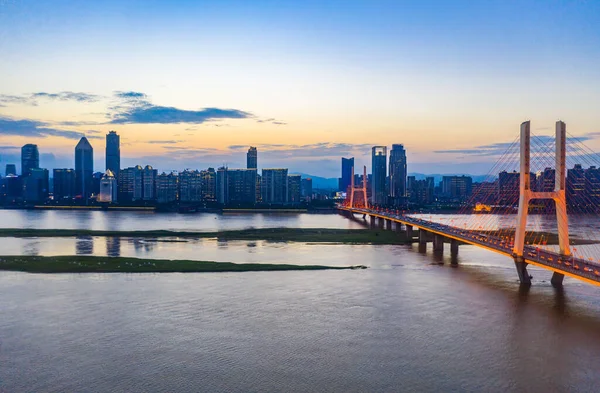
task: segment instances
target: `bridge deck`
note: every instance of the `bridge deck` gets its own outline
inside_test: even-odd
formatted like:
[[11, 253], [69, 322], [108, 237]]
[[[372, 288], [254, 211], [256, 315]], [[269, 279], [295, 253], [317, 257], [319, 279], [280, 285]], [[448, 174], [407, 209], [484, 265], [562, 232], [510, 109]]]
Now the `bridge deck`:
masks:
[[[388, 213], [383, 213], [369, 209], [340, 207], [339, 209], [358, 214], [364, 214], [411, 226], [452, 239], [479, 247], [513, 258], [511, 245], [504, 240], [487, 234], [481, 234], [470, 230], [466, 230], [405, 215], [395, 215]], [[525, 246], [524, 253], [524, 259], [529, 264], [543, 268], [596, 285], [600, 285], [600, 266], [580, 258], [572, 256], [567, 257], [551, 251], [539, 249], [529, 246]]]

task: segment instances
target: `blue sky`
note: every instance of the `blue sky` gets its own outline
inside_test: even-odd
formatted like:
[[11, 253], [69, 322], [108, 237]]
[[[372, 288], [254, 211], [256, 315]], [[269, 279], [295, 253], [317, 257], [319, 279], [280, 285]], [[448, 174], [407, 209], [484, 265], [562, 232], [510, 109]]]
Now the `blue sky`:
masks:
[[[104, 1], [100, 2], [0, 0], [0, 165], [17, 158], [16, 148], [25, 143], [38, 143], [48, 166], [72, 166], [74, 139], [85, 133], [95, 147], [96, 170], [104, 170], [104, 134], [113, 128], [122, 135], [124, 165], [151, 164], [163, 170], [222, 165], [243, 166], [246, 159], [240, 146], [259, 145], [259, 167], [278, 166], [322, 176], [338, 176], [340, 156], [356, 156], [358, 165], [369, 164], [369, 145], [406, 144], [410, 172], [487, 172], [495, 156], [476, 154], [477, 147], [512, 142], [522, 121], [531, 119], [534, 132], [549, 135], [555, 121], [561, 117], [573, 135], [593, 135], [599, 131], [597, 104], [600, 100], [600, 2], [552, 1]], [[594, 149], [600, 147], [595, 137], [585, 142]]]

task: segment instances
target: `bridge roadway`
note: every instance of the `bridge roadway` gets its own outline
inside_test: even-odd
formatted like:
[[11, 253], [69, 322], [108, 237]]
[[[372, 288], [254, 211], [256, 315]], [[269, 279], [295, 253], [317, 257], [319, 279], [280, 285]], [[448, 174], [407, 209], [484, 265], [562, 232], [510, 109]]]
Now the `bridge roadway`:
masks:
[[[497, 237], [466, 230], [405, 215], [397, 215], [364, 208], [351, 208], [340, 206], [339, 209], [353, 213], [367, 215], [413, 227], [435, 234], [486, 249], [514, 259], [512, 252], [512, 245], [504, 240]], [[558, 253], [526, 245], [524, 251], [524, 259], [526, 263], [543, 268], [596, 285], [600, 285], [600, 265], [572, 256], [566, 257]]]

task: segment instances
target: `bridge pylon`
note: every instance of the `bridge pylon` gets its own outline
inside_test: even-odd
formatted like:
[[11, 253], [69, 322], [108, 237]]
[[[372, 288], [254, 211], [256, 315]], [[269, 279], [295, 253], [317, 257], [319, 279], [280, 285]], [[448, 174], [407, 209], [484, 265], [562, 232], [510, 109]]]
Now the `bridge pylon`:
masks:
[[[527, 264], [524, 258], [524, 246], [529, 204], [532, 199], [552, 199], [555, 203], [560, 253], [565, 256], [571, 255], [569, 244], [569, 236], [565, 189], [566, 173], [566, 124], [561, 121], [556, 121], [555, 182], [555, 189], [551, 192], [540, 192], [532, 191], [530, 187], [530, 121], [521, 124], [520, 135], [520, 190], [518, 216], [513, 251], [513, 255], [521, 283], [530, 285], [530, 278], [526, 268]], [[561, 285], [564, 275], [554, 272], [551, 282], [556, 286]]]
[[361, 187], [356, 187], [354, 179], [354, 167], [352, 167], [351, 185], [350, 198], [350, 208], [354, 208], [354, 198], [355, 192], [360, 192], [363, 194], [364, 204], [365, 204], [364, 208], [369, 209], [367, 195], [367, 177], [366, 166], [364, 166], [363, 171], [363, 176], [362, 183]]

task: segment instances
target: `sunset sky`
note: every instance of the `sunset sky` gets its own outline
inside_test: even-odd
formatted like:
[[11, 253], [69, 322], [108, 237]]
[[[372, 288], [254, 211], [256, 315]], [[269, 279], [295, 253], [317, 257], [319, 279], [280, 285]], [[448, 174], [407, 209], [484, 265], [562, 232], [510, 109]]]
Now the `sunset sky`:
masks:
[[531, 120], [534, 134], [550, 136], [556, 120], [565, 120], [569, 133], [587, 138], [586, 145], [600, 151], [600, 56], [600, 1], [382, 1], [378, 0], [228, 1], [70, 1], [0, 0], [0, 166], [18, 161], [22, 144], [38, 143], [44, 167], [73, 167], [73, 148], [82, 134], [87, 135], [95, 150], [95, 170], [104, 171], [104, 135], [114, 129], [121, 135], [122, 166], [150, 164], [161, 170], [244, 165], [248, 145], [259, 146], [259, 167], [288, 167], [292, 171], [327, 177], [339, 177], [341, 156], [356, 156], [357, 165], [370, 164], [370, 146], [403, 143], [408, 151], [409, 172], [486, 174], [498, 152], [495, 147], [516, 138], [521, 121]]

